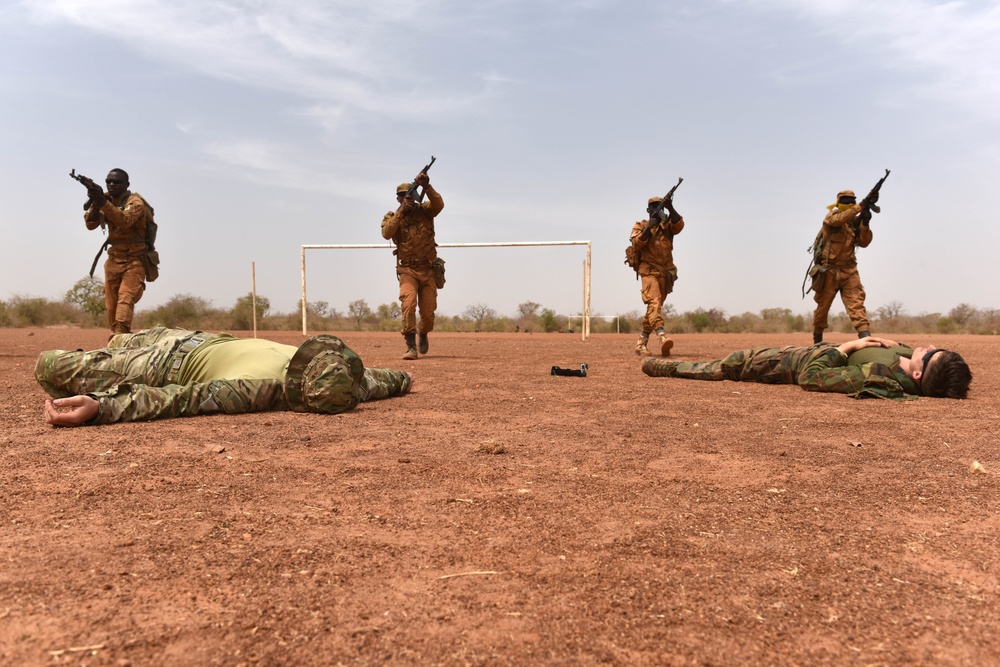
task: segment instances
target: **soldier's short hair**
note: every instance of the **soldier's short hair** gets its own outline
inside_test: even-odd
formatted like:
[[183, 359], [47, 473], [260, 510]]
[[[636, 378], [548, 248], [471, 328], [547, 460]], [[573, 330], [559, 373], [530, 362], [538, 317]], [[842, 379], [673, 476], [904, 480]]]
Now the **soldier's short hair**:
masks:
[[109, 171], [111, 172], [115, 172], [119, 173], [123, 176], [126, 183], [130, 182], [128, 173], [124, 170], [120, 168], [115, 168]]
[[945, 350], [935, 355], [934, 363], [929, 365], [920, 382], [922, 392], [925, 396], [962, 399], [966, 399], [973, 374], [964, 359], [960, 354], [949, 350]]

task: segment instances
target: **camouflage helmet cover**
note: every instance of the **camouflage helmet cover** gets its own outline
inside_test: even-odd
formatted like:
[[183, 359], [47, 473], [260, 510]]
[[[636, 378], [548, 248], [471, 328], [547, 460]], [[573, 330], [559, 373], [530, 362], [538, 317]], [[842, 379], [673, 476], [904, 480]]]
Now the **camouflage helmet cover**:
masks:
[[334, 414], [352, 409], [360, 400], [360, 385], [364, 372], [364, 366], [360, 357], [335, 336], [323, 334], [309, 339], [298, 349], [289, 364], [286, 374], [285, 393], [292, 411]]
[[399, 184], [396, 189], [396, 195], [404, 194], [404, 195], [408, 192], [412, 185], [413, 184], [409, 182], [405, 182]]

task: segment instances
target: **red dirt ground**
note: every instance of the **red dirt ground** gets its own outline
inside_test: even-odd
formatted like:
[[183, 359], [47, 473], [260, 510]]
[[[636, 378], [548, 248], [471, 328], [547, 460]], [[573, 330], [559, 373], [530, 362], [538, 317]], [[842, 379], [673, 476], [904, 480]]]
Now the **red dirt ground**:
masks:
[[[975, 373], [972, 400], [893, 402], [806, 393], [795, 387], [648, 378], [640, 373], [632, 336], [549, 334], [432, 334], [430, 356], [407, 363], [399, 334], [350, 332], [342, 335], [369, 365], [410, 369], [416, 379], [414, 393], [333, 416], [286, 413], [207, 417], [56, 430], [40, 418], [44, 395], [32, 379], [34, 360], [42, 349], [102, 346], [104, 330], [0, 330], [0, 476], [0, 663], [12, 665], [532, 665], [983, 665], [1000, 663], [998, 436], [1000, 337], [937, 337], [966, 356]], [[714, 358], [739, 347], [807, 343], [805, 335], [678, 335], [675, 356], [682, 359]], [[553, 377], [550, 366], [576, 367], [589, 363], [588, 378]], [[286, 331], [268, 336], [297, 345], [303, 337]], [[931, 337], [904, 337], [913, 346]]]

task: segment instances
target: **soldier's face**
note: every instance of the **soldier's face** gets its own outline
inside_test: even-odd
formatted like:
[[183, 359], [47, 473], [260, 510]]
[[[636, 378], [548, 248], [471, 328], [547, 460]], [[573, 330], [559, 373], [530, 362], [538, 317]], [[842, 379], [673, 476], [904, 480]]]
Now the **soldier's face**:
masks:
[[128, 182], [122, 173], [115, 171], [108, 172], [106, 179], [106, 185], [108, 193], [113, 197], [117, 197], [126, 191], [129, 184]]

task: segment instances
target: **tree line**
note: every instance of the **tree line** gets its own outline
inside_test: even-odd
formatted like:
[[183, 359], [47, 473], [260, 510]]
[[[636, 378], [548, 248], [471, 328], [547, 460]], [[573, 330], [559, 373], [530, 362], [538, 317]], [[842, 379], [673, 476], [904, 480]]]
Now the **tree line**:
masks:
[[[34, 327], [57, 326], [105, 327], [105, 304], [102, 280], [88, 277], [80, 280], [68, 290], [61, 301], [18, 295], [0, 303], [0, 327]], [[811, 312], [796, 314], [789, 309], [775, 308], [730, 315], [716, 308], [678, 312], [671, 303], [663, 308], [665, 328], [670, 333], [804, 333], [811, 330]], [[251, 294], [239, 297], [230, 308], [221, 308], [198, 296], [181, 294], [152, 309], [137, 311], [133, 325], [137, 329], [158, 325], [210, 331], [241, 331], [253, 329], [254, 321], [254, 300]], [[893, 301], [868, 313], [875, 331], [887, 334], [929, 333], [950, 334], [962, 333], [992, 335], [1000, 334], [1000, 309], [979, 309], [963, 302], [946, 313], [909, 314], [901, 302]], [[436, 331], [475, 332], [571, 332], [580, 328], [580, 313], [560, 314], [533, 301], [520, 303], [515, 313], [505, 316], [483, 303], [470, 304], [459, 316], [437, 315]], [[364, 299], [349, 302], [346, 311], [342, 312], [323, 301], [306, 303], [310, 330], [337, 331], [359, 330], [380, 331], [398, 331], [401, 327], [399, 303], [395, 301], [372, 308]], [[258, 295], [255, 301], [258, 330], [301, 330], [301, 301], [292, 313], [272, 312], [269, 298]], [[642, 311], [633, 310], [606, 318], [595, 317], [591, 321], [591, 333], [635, 333], [641, 329]], [[830, 331], [853, 334], [853, 327], [845, 313], [830, 317]]]

